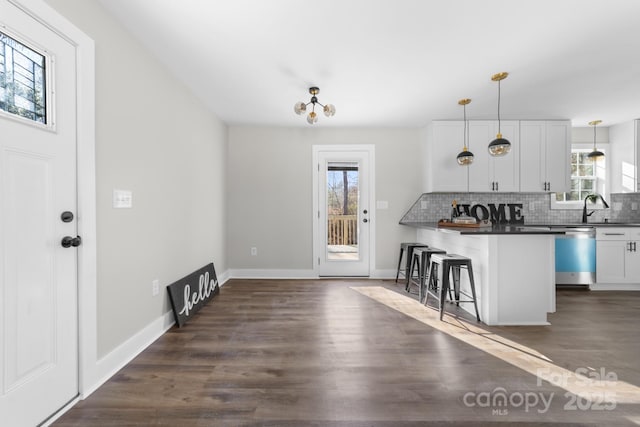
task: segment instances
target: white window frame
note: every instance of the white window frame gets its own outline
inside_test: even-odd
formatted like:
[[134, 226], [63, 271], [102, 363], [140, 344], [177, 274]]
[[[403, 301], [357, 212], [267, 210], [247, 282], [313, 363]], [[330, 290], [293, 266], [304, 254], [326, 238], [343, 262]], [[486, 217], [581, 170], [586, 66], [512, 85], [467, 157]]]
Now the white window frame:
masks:
[[[610, 153], [609, 143], [598, 143], [597, 148], [605, 153], [604, 159], [598, 161], [598, 166], [596, 170], [596, 192], [601, 195], [605, 200], [609, 200], [609, 174], [610, 170], [608, 153]], [[574, 210], [583, 209], [584, 204], [584, 200], [576, 201], [556, 201], [556, 193], [550, 193], [550, 209], [563, 209]], [[591, 151], [593, 148], [593, 144], [571, 144], [571, 150], [581, 150]], [[595, 204], [589, 203], [589, 210], [606, 209], [599, 199]]]

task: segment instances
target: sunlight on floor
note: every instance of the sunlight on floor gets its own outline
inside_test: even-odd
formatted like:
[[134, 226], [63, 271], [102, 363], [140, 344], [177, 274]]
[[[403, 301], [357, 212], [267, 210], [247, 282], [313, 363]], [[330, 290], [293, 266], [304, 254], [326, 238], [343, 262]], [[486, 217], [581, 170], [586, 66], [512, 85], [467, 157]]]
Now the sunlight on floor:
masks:
[[477, 348], [556, 386], [560, 387], [574, 394], [582, 396], [602, 396], [603, 391], [614, 394], [616, 403], [640, 403], [640, 387], [612, 378], [597, 371], [587, 371], [573, 372], [554, 364], [552, 360], [535, 350], [517, 343], [486, 330], [476, 324], [472, 324], [445, 313], [443, 321], [439, 321], [439, 313], [435, 310], [427, 307], [415, 300], [383, 287], [374, 286], [370, 287], [350, 287], [354, 290], [391, 308]]

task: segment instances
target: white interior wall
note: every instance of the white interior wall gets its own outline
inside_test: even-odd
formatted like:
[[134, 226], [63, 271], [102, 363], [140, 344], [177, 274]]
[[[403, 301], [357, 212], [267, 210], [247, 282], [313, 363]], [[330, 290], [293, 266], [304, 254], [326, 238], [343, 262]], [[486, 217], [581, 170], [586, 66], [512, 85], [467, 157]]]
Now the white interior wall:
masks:
[[[312, 269], [313, 220], [312, 205], [312, 146], [319, 144], [371, 144], [375, 145], [376, 200], [388, 202], [388, 209], [377, 209], [376, 214], [376, 271], [371, 274], [387, 274], [396, 267], [399, 242], [415, 238], [415, 231], [397, 223], [421, 192], [420, 180], [422, 165], [419, 142], [419, 130], [401, 129], [342, 129], [315, 127], [301, 128], [279, 128], [231, 126], [229, 130], [228, 183], [228, 249], [229, 265], [233, 272], [244, 270], [267, 270], [279, 271], [274, 275], [310, 273]], [[251, 256], [250, 247], [258, 247], [258, 256]]]
[[[96, 71], [96, 148], [98, 281], [97, 285], [98, 357], [103, 357], [171, 310], [164, 287], [213, 260], [219, 276], [227, 270], [225, 247], [225, 168], [227, 127], [218, 119], [153, 57], [113, 20], [95, 0], [47, 0], [47, 2], [95, 41]], [[131, 190], [133, 194], [133, 209], [113, 209], [112, 204], [113, 189]], [[158, 297], [152, 297], [151, 281], [159, 279], [162, 291]]]

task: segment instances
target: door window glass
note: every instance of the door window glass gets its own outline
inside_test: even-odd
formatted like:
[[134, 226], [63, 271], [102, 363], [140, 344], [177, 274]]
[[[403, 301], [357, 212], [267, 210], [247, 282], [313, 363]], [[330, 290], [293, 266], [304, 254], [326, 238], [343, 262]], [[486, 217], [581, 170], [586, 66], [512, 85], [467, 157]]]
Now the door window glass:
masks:
[[0, 31], [0, 110], [43, 124], [47, 124], [45, 68], [46, 60], [44, 56], [5, 34]]
[[327, 171], [327, 260], [359, 260], [358, 231], [358, 224], [357, 215], [358, 211], [359, 191], [358, 183], [359, 179], [358, 163], [347, 163], [329, 162]]

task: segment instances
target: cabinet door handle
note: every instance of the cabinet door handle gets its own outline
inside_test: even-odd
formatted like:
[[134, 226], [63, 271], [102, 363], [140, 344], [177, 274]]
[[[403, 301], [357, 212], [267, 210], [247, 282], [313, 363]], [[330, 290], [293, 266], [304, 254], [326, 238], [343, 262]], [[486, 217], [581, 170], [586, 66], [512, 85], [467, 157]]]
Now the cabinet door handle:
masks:
[[499, 183], [497, 182], [495, 182], [495, 190], [498, 191], [499, 191]]
[[492, 191], [495, 191], [495, 182], [490, 183], [492, 184]]

